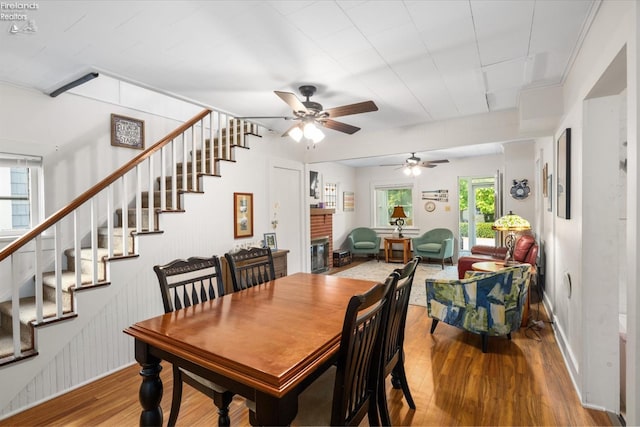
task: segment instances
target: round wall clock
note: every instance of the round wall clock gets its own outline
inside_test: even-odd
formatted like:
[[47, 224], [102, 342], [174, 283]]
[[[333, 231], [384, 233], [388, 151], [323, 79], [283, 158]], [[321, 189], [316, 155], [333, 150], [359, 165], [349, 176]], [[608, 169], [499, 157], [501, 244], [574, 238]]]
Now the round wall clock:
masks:
[[435, 210], [436, 206], [434, 202], [433, 201], [429, 201], [425, 203], [424, 207], [427, 212], [432, 212]]
[[513, 184], [510, 190], [510, 193], [513, 198], [521, 200], [527, 198], [530, 192], [530, 187], [528, 186], [528, 182], [527, 178], [522, 180], [513, 180]]

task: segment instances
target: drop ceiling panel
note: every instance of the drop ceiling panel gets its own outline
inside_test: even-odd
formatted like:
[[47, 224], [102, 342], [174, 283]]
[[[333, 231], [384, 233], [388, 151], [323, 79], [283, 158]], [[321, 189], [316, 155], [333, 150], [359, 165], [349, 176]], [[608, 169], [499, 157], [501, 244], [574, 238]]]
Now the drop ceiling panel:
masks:
[[402, 27], [411, 24], [410, 17], [402, 3], [391, 1], [369, 1], [345, 10], [348, 17], [361, 32], [366, 36], [370, 36], [384, 32], [390, 29]]
[[483, 67], [483, 70], [487, 87], [487, 92], [494, 92], [500, 90], [509, 88], [520, 87], [523, 83], [526, 58], [520, 58], [511, 61], [507, 61], [489, 66]]
[[535, 2], [531, 0], [507, 1], [489, 0], [487, 1], [479, 1], [471, 3], [481, 61], [482, 65], [488, 65], [528, 55], [530, 32]]
[[316, 2], [305, 8], [295, 11], [287, 15], [290, 22], [298, 27], [301, 31], [312, 39], [320, 39], [339, 32], [352, 26], [351, 22], [342, 10], [336, 3], [327, 1]]

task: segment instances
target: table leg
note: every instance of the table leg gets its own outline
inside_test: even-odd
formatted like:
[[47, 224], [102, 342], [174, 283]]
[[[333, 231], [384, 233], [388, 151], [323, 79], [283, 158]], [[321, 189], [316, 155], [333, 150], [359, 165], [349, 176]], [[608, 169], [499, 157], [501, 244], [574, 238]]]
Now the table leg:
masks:
[[135, 353], [136, 359], [142, 367], [140, 374], [142, 377], [142, 383], [139, 390], [139, 400], [143, 409], [140, 415], [139, 426], [162, 426], [163, 422], [163, 414], [160, 405], [163, 393], [163, 386], [160, 377], [161, 368], [159, 359], [149, 354], [147, 345], [136, 340], [135, 347]]
[[256, 395], [256, 412], [249, 411], [249, 419], [252, 426], [287, 426], [291, 424], [297, 413], [298, 409], [298, 396], [294, 393], [290, 393], [279, 399], [275, 397], [258, 392]]

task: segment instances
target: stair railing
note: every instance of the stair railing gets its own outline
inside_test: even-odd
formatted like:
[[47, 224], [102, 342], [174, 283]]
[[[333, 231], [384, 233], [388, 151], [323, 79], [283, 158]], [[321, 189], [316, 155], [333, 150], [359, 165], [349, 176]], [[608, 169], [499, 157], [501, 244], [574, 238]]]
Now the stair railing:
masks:
[[[68, 288], [76, 290], [109, 283], [110, 276], [108, 261], [137, 256], [136, 239], [140, 234], [159, 232], [156, 214], [160, 212], [181, 210], [180, 194], [199, 190], [199, 176], [208, 175], [219, 175], [219, 160], [235, 161], [232, 146], [246, 147], [245, 134], [258, 135], [258, 124], [235, 119], [226, 113], [210, 110], [204, 110], [102, 180], [0, 251], [0, 271], [7, 271], [7, 262], [12, 289], [12, 325], [13, 359], [22, 359], [26, 351], [32, 354], [33, 350], [21, 348], [20, 315], [20, 293], [24, 277], [33, 277], [36, 313], [32, 325], [47, 323], [61, 319], [77, 312], [73, 298], [70, 307], [63, 307], [63, 289]], [[52, 262], [55, 281], [55, 313], [45, 314], [43, 274]], [[74, 255], [72, 284], [63, 286], [63, 246], [69, 244], [73, 247], [65, 253]], [[123, 247], [117, 252], [114, 246], [115, 227], [114, 220], [117, 205], [121, 210], [120, 231]], [[81, 259], [88, 256], [91, 260], [91, 279], [83, 284]], [[105, 235], [99, 235], [98, 226], [106, 221], [106, 254], [99, 244], [104, 243]], [[43, 236], [47, 241], [52, 237], [47, 233], [53, 228], [53, 249], [43, 248]], [[133, 214], [135, 225], [131, 225], [129, 219], [129, 205], [134, 205]], [[33, 256], [24, 256], [27, 245], [33, 249]], [[73, 236], [71, 242], [64, 238], [68, 233]], [[143, 204], [147, 204], [147, 213], [143, 214]], [[178, 182], [178, 167], [183, 178]], [[159, 201], [154, 195], [159, 186]], [[83, 240], [90, 247], [83, 250]], [[143, 218], [148, 223], [143, 228]], [[89, 214], [81, 213], [88, 208]], [[146, 200], [142, 199], [146, 189]], [[10, 355], [0, 355], [0, 359]], [[99, 207], [106, 204], [105, 210]]]

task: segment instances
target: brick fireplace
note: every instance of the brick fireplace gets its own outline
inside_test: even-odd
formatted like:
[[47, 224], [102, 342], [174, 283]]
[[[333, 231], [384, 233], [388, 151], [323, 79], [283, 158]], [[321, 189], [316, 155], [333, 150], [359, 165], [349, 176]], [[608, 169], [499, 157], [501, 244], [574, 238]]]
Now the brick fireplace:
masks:
[[[312, 258], [311, 262], [312, 272], [318, 272], [325, 271], [332, 267], [333, 259], [331, 255], [333, 250], [333, 229], [332, 224], [334, 209], [311, 208], [310, 219], [310, 236], [312, 243], [311, 250]], [[318, 246], [326, 237], [328, 240], [328, 245], [325, 245], [320, 251]], [[315, 256], [324, 258], [321, 260], [313, 257]], [[315, 266], [316, 271], [313, 270]]]

